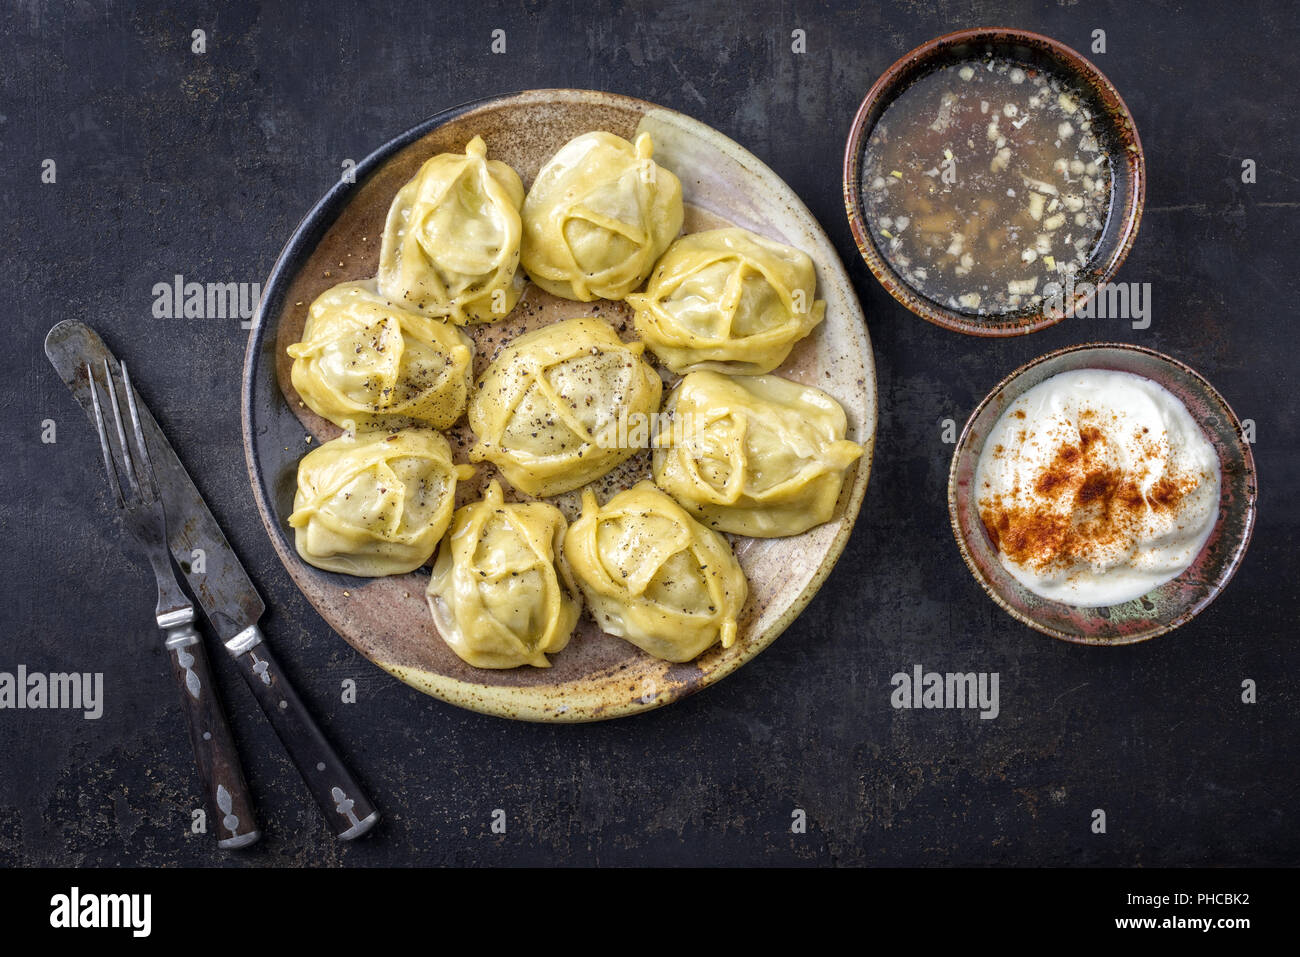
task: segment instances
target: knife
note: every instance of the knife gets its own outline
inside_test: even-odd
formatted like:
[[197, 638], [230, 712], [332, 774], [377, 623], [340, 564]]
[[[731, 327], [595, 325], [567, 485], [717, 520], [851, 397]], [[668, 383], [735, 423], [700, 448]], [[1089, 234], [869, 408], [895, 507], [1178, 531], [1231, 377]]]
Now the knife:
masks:
[[[211, 625], [248, 684], [336, 836], [348, 841], [369, 832], [381, 816], [316, 724], [265, 641], [258, 623], [266, 608], [243, 567], [170, 444], [143, 401], [139, 400], [140, 423], [149, 443], [157, 480], [167, 515], [169, 547]], [[51, 329], [44, 344], [47, 357], [92, 422], [94, 414], [85, 370], [88, 364], [106, 364], [117, 375], [119, 363], [94, 330], [77, 320], [64, 320]]]

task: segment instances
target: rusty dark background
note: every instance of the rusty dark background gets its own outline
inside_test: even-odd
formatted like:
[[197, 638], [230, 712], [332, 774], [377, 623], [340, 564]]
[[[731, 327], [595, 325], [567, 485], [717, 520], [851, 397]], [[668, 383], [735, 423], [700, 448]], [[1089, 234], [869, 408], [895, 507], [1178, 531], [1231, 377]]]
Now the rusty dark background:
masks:
[[[0, 219], [4, 224], [3, 506], [0, 510], [0, 669], [103, 671], [109, 705], [99, 722], [72, 712], [0, 711], [0, 865], [745, 864], [1297, 864], [1297, 728], [1297, 357], [1300, 29], [1289, 5], [1197, 3], [604, 4], [328, 3], [309, 12], [284, 4], [27, 2], [0, 13]], [[852, 541], [817, 599], [774, 646], [719, 686], [653, 714], [585, 727], [529, 726], [469, 713], [416, 693], [360, 658], [315, 615], [281, 569], [254, 509], [240, 444], [238, 392], [245, 337], [236, 320], [152, 319], [152, 286], [179, 273], [198, 282], [261, 282], [297, 221], [352, 160], [441, 108], [493, 94], [554, 85], [631, 93], [699, 117], [754, 151], [797, 189], [834, 240], [861, 294], [875, 348], [881, 413], [871, 485]], [[1147, 332], [1117, 320], [1077, 320], [1017, 341], [979, 341], [929, 326], [900, 309], [874, 282], [854, 250], [840, 197], [841, 152], [855, 108], [871, 82], [904, 51], [941, 32], [981, 24], [1038, 29], [1088, 54], [1094, 28], [1107, 31], [1107, 52], [1092, 57], [1128, 100], [1146, 147], [1150, 180], [1143, 226], [1119, 280], [1152, 283], [1155, 312]], [[985, 597], [962, 563], [948, 528], [942, 419], [961, 421], [1001, 376], [1040, 353], [1083, 340], [1136, 341], [1197, 367], [1256, 428], [1261, 519], [1242, 570], [1213, 607], [1172, 635], [1131, 648], [1065, 646], [1016, 623]], [[351, 846], [334, 841], [230, 662], [213, 653], [267, 837], [251, 852], [230, 856], [188, 830], [189, 811], [200, 804], [178, 703], [152, 625], [153, 584], [113, 522], [92, 432], [41, 354], [45, 330], [69, 315], [92, 323], [124, 359], [267, 599], [270, 641], [387, 816], [382, 829]], [[920, 663], [927, 669], [1000, 672], [1001, 716], [891, 709], [890, 676]], [[789, 833], [793, 808], [807, 810], [807, 834]], [[360, 703], [340, 703], [345, 678], [357, 680]], [[492, 809], [507, 810], [507, 834], [490, 832]], [[1107, 834], [1090, 833], [1092, 809], [1107, 811]], [[489, 53], [492, 30], [506, 30], [507, 54]], [[57, 161], [57, 184], [41, 184], [42, 159]], [[1258, 183], [1241, 183], [1242, 159], [1257, 161]], [[1240, 702], [1245, 678], [1258, 682], [1258, 704]], [[207, 30], [207, 53], [191, 53], [193, 29]], [[807, 53], [790, 52], [793, 29], [806, 30]], [[57, 422], [57, 443], [40, 442], [44, 419]]]

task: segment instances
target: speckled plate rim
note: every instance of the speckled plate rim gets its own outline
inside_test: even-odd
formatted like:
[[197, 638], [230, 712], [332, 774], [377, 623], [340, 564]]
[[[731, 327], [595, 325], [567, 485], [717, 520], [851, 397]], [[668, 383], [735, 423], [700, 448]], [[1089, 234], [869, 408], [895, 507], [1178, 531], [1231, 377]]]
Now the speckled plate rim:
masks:
[[[1123, 646], [1145, 641], [1168, 633], [1192, 620], [1221, 594], [1240, 566], [1250, 543], [1256, 518], [1257, 496], [1257, 473], [1249, 444], [1243, 440], [1241, 422], [1225, 399], [1201, 374], [1186, 364], [1154, 349], [1125, 343], [1109, 342], [1091, 342], [1065, 347], [1035, 358], [1007, 375], [994, 387], [969, 416], [955, 446], [949, 471], [948, 498], [950, 525], [964, 561], [983, 591], [998, 605], [1015, 619], [1044, 634], [1074, 644], [1098, 646]], [[1241, 532], [1222, 571], [1211, 586], [1181, 614], [1169, 621], [1160, 622], [1139, 632], [1116, 636], [1072, 634], [1050, 626], [1026, 614], [1008, 602], [975, 561], [963, 532], [957, 497], [959, 463], [973, 438], [973, 427], [984, 411], [1021, 377], [1040, 366], [1069, 355], [1100, 350], [1119, 350], [1141, 354], [1171, 366], [1197, 383], [1207, 399], [1223, 411], [1237, 436], [1243, 464], [1243, 481], [1247, 483], [1248, 494]]]
[[[869, 418], [862, 423], [863, 455], [854, 468], [851, 486], [842, 495], [843, 519], [810, 581], [768, 628], [747, 643], [744, 653], [721, 663], [688, 686], [675, 686], [650, 698], [640, 697], [613, 704], [596, 694], [577, 694], [563, 713], [557, 713], [527, 687], [478, 684], [428, 672], [404, 673], [407, 669], [368, 659], [405, 683], [436, 698], [476, 712], [509, 719], [553, 723], [579, 723], [606, 720], [657, 709], [717, 683], [757, 656], [782, 634], [812, 600], [839, 559], [852, 532], [868, 485], [878, 423], [878, 388], [869, 333], [851, 280], [829, 237], [803, 201], [776, 173], [737, 143], [711, 127], [682, 113], [634, 97], [597, 91], [559, 88], [523, 91], [483, 98], [443, 110], [377, 148], [355, 167], [355, 183], [361, 183], [393, 155], [443, 125], [476, 110], [513, 101], [535, 102], [568, 99], [599, 103], [616, 103], [671, 115], [693, 125], [742, 166], [784, 190], [789, 207], [804, 220], [821, 245], [815, 258], [819, 269], [833, 275], [861, 323]], [[295, 228], [269, 273], [247, 343], [241, 385], [241, 430], [246, 464], [258, 512], [279, 559], [299, 589], [304, 590], [296, 552], [264, 491], [264, 477], [254, 449], [251, 414], [258, 358], [269, 335], [273, 340], [278, 316], [295, 272], [341, 214], [355, 185], [341, 181], [334, 184]], [[317, 608], [328, 624], [347, 641], [343, 627]]]
[[975, 319], [941, 305], [915, 291], [879, 253], [871, 237], [861, 205], [860, 163], [865, 141], [875, 123], [868, 124], [868, 117], [881, 99], [892, 94], [901, 79], [919, 60], [961, 43], [1018, 41], [1045, 46], [1105, 99], [1114, 100], [1117, 125], [1130, 142], [1132, 188], [1121, 216], [1111, 255], [1105, 267], [1087, 280], [1100, 283], [1111, 281], [1129, 255], [1140, 225], [1145, 203], [1146, 181], [1145, 155], [1132, 114], [1120, 93], [1100, 69], [1083, 55], [1051, 37], [1028, 30], [1008, 27], [978, 27], [951, 32], [934, 38], [909, 51], [888, 67], [868, 90], [853, 119], [843, 157], [843, 196], [850, 227], [856, 246], [874, 276], [892, 297], [912, 313], [940, 327], [976, 337], [1001, 338], [1030, 334], [1068, 319], [1094, 295], [1081, 293], [1055, 317], [1039, 312], [1032, 322], [1033, 313], [1012, 313], [999, 321]]

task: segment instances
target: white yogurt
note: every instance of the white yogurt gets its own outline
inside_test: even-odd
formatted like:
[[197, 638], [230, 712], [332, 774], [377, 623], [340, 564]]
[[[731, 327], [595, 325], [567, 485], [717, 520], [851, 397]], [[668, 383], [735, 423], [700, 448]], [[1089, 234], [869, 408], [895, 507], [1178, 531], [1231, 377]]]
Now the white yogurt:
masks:
[[987, 439], [976, 470], [976, 502], [1005, 569], [1036, 595], [1073, 606], [1102, 607], [1133, 601], [1182, 573], [1195, 559], [1211, 533], [1218, 515], [1221, 479], [1218, 455], [1183, 403], [1156, 382], [1130, 373], [1094, 369], [1057, 374], [1027, 391], [1004, 412]]

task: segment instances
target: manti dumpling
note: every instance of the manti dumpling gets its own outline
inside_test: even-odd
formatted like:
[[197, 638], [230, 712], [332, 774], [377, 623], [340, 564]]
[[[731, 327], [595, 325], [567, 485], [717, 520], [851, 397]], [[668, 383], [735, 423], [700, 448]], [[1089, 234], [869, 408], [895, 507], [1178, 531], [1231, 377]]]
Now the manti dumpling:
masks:
[[450, 445], [440, 432], [424, 429], [404, 429], [393, 433], [373, 432], [342, 436], [323, 444], [300, 460], [294, 510], [287, 520], [296, 533], [296, 547], [303, 560], [326, 570], [367, 577], [407, 573], [429, 561], [451, 518], [454, 505], [456, 483], [474, 474], [473, 466], [452, 464]]
[[730, 377], [705, 370], [686, 375], [669, 396], [665, 408], [672, 425], [656, 435], [652, 469], [656, 483], [708, 527], [751, 537], [777, 537], [797, 534], [829, 520], [841, 491], [845, 470], [863, 454], [862, 446], [846, 440], [846, 417], [839, 403], [823, 391], [772, 375]]
[[662, 383], [657, 373], [644, 361], [641, 342], [624, 343], [609, 324], [593, 317], [580, 317], [541, 327], [514, 340], [482, 374], [469, 404], [468, 419], [478, 441], [469, 451], [470, 462], [491, 461], [513, 486], [533, 496], [548, 496], [570, 491], [604, 475], [638, 451], [632, 443], [619, 440], [621, 421], [624, 435], [635, 434], [634, 425], [652, 422], [662, 395]]
[[585, 490], [582, 515], [568, 529], [563, 550], [597, 623], [607, 632], [624, 638], [655, 657], [675, 662], [689, 661], [720, 640], [724, 648], [732, 646], [737, 638], [737, 619], [748, 596], [748, 582], [725, 537], [693, 520], [673, 499], [646, 480], [599, 506], [591, 490]]
[[505, 503], [500, 485], [492, 480], [482, 500], [458, 509], [439, 551], [426, 594], [441, 636], [458, 656], [476, 668], [511, 668], [526, 664], [542, 668], [550, 666], [547, 654], [559, 651], [567, 645], [580, 613], [577, 589], [563, 561], [556, 564], [567, 522], [557, 508], [545, 502]]
[[373, 280], [342, 283], [324, 292], [312, 302], [301, 341], [286, 349], [294, 361], [291, 372], [292, 384], [305, 403], [318, 414], [341, 427], [350, 422], [362, 428], [417, 424], [444, 430], [464, 414], [472, 381], [473, 342], [457, 327], [444, 320], [429, 318], [403, 308], [378, 292]]
[[522, 263], [533, 282], [556, 296], [572, 300], [623, 299], [647, 278], [655, 262], [681, 230], [684, 214], [680, 179], [654, 162], [651, 136], [641, 132], [633, 144], [609, 132], [590, 132], [570, 140], [540, 170], [525, 199], [522, 211], [523, 224]]
[[816, 276], [812, 260], [803, 252], [748, 231], [734, 227], [689, 234], [674, 242], [658, 263], [645, 291], [626, 298], [635, 311], [636, 332], [671, 371], [682, 373], [702, 369], [745, 375], [772, 372], [786, 359], [795, 343], [810, 333], [824, 319], [825, 301], [815, 300]]
[[427, 160], [413, 179], [401, 188], [390, 207], [380, 250], [378, 289], [401, 304], [430, 316], [445, 317], [459, 325], [501, 319], [515, 307], [526, 281], [518, 272], [521, 232], [520, 208], [524, 197], [523, 183], [513, 169], [501, 161], [487, 160], [484, 141], [475, 135], [462, 154], [444, 153]]

